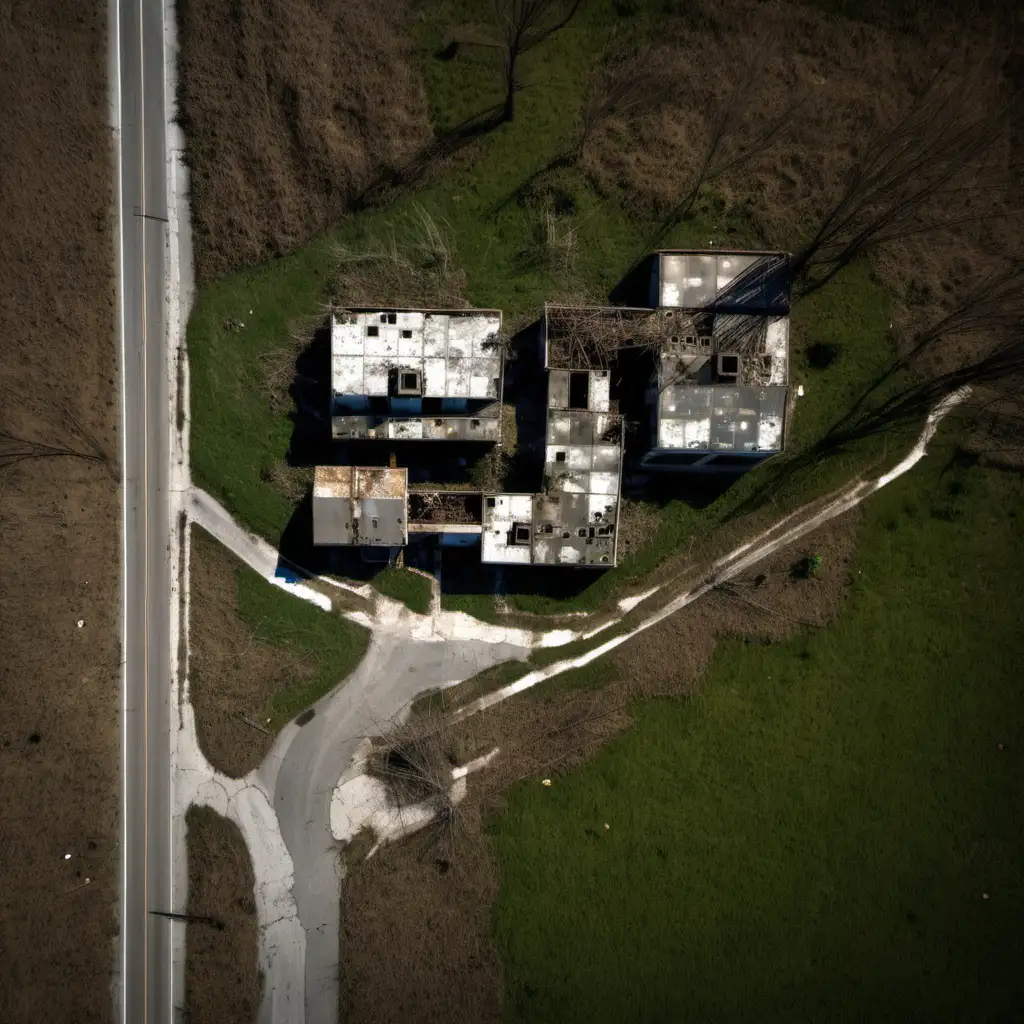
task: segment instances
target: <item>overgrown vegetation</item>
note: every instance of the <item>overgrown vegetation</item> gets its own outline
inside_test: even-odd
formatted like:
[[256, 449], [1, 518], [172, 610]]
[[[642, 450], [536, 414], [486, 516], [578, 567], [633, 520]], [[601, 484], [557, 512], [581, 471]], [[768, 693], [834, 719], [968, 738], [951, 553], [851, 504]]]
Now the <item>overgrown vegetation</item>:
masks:
[[1015, 923], [1024, 909], [1017, 868], [1024, 850], [1020, 793], [1022, 696], [1016, 681], [1022, 649], [1014, 603], [1006, 599], [1024, 567], [1020, 478], [951, 461], [936, 452], [918, 469], [871, 499], [864, 509], [851, 594], [836, 624], [773, 646], [728, 643], [716, 655], [695, 699], [638, 703], [635, 726], [582, 769], [541, 788], [536, 777], [512, 790], [494, 834], [503, 872], [494, 931], [504, 958], [507, 1020], [749, 1020], [752, 1005], [762, 1020], [1012, 1019], [1023, 996], [1017, 964], [1024, 952]]
[[197, 734], [204, 753], [217, 769], [237, 778], [258, 767], [281, 727], [344, 680], [361, 660], [368, 643], [368, 631], [335, 614], [327, 613], [273, 586], [237, 560], [201, 529], [194, 528], [191, 534], [190, 639], [191, 651], [189, 663], [190, 697], [196, 713]]
[[[193, 394], [193, 462], [196, 478], [254, 530], [274, 542], [309, 509], [295, 500], [304, 480], [284, 468], [308, 459], [303, 433], [325, 432], [326, 397], [319, 404], [287, 390], [288, 372], [278, 373], [277, 401], [270, 400], [256, 366], [295, 363], [296, 379], [327, 372], [314, 344], [299, 348], [331, 300], [501, 307], [508, 323], [530, 323], [545, 301], [569, 296], [601, 302], [655, 240], [663, 245], [799, 248], [823, 221], [857, 152], [926, 86], [919, 67], [945, 56], [944, 42], [889, 36], [879, 28], [845, 25], [808, 8], [783, 5], [774, 31], [739, 37], [731, 29], [753, 17], [746, 0], [698, 5], [683, 21], [650, 4], [587, 3], [546, 39], [517, 58], [514, 120], [484, 124], [505, 102], [499, 47], [477, 4], [453, 1], [419, 9], [415, 41], [438, 145], [399, 174], [377, 201], [292, 255], [213, 285], [201, 293], [189, 329]], [[723, 522], [770, 499], [780, 507], [806, 499], [895, 448], [897, 435], [837, 446], [827, 459], [808, 454], [874, 382], [886, 381], [872, 399], [883, 402], [907, 383], [909, 370], [893, 354], [909, 312], [942, 307], [971, 283], [934, 254], [968, 250], [979, 269], [1008, 244], [1009, 231], [972, 224], [940, 236], [923, 259], [914, 239], [887, 239], [874, 265], [856, 258], [794, 307], [791, 382], [805, 387], [796, 404], [785, 458], [771, 460], [715, 501], [669, 486], [643, 503], [654, 515], [640, 542], [625, 546], [618, 569], [537, 594], [535, 583], [510, 572], [480, 579], [480, 594], [445, 593], [444, 606], [499, 620], [494, 589], [512, 612], [544, 614], [598, 607]], [[642, 101], [621, 82], [642, 56], [650, 88]], [[867, 54], [885, 86], [863, 89]], [[501, 475], [483, 460], [467, 477], [474, 481]], [[800, 39], [806, 52], [799, 60], [783, 40]], [[739, 86], [729, 74], [739, 61], [746, 70]], [[694, 51], [716, 55], [708, 62], [687, 60]], [[914, 269], [924, 278], [915, 289], [907, 284]]]
[[187, 135], [197, 275], [202, 284], [292, 250], [345, 215], [379, 182], [430, 138], [422, 84], [410, 59], [409, 14], [404, 0], [286, 0], [185, 0], [177, 7], [181, 44], [179, 114]]

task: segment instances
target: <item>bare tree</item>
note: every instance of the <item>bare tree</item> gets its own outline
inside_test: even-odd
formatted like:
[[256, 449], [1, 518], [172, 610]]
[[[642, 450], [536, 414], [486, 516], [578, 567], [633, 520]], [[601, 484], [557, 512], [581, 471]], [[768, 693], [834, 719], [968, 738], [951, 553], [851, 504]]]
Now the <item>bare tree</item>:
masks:
[[97, 440], [85, 431], [70, 414], [65, 412], [65, 432], [70, 435], [70, 441], [43, 442], [20, 436], [5, 427], [0, 426], [0, 470], [7, 469], [23, 461], [34, 459], [61, 458], [68, 457], [96, 463], [109, 463], [109, 457]]
[[495, 0], [495, 16], [501, 41], [505, 94], [503, 118], [506, 122], [513, 121], [515, 112], [515, 94], [519, 89], [518, 66], [520, 58], [567, 24], [582, 4], [582, 0]]
[[868, 144], [851, 169], [843, 191], [825, 215], [814, 235], [793, 260], [794, 276], [803, 280], [804, 292], [820, 287], [860, 254], [883, 243], [950, 226], [997, 215], [998, 205], [993, 202], [1011, 186], [1009, 180], [984, 179], [983, 166], [994, 145], [1004, 137], [1010, 109], [995, 103], [986, 64], [971, 69], [962, 56], [944, 66], [893, 128], [879, 134]]
[[1009, 399], [1016, 404], [1019, 400], [1024, 382], [1024, 337], [1018, 335], [1001, 341], [986, 351], [969, 358], [953, 369], [913, 382], [876, 405], [853, 413], [831, 430], [820, 447], [824, 449], [835, 449], [873, 435], [900, 429], [921, 422], [938, 402], [959, 390], [981, 388], [993, 390], [1003, 399]]

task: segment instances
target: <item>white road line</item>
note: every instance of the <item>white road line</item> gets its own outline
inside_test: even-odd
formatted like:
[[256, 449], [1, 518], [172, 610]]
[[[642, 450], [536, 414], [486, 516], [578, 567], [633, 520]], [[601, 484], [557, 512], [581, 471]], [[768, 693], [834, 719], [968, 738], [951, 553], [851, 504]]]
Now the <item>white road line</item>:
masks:
[[123, 207], [120, 30], [119, 0], [111, 0], [108, 6], [114, 30], [108, 33], [113, 61], [112, 84], [114, 99], [113, 107], [114, 153], [116, 189], [117, 229], [115, 236], [118, 270], [120, 389], [121, 477], [121, 656], [120, 660], [121, 714], [121, 834], [122, 856], [121, 860], [119, 965], [120, 985], [119, 1011], [121, 1024], [127, 1024], [127, 931], [125, 919], [128, 872], [127, 789], [127, 531], [128, 527], [127, 482], [126, 386], [125, 310], [124, 305], [125, 284], [123, 243], [124, 211]]

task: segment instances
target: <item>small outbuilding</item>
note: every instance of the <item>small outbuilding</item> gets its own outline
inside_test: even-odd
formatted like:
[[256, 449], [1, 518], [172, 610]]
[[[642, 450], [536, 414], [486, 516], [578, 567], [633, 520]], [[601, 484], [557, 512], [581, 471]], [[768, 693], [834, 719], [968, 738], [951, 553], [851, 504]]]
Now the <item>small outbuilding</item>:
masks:
[[337, 545], [398, 548], [408, 543], [407, 472], [406, 468], [332, 466], [317, 466], [315, 470], [313, 493], [313, 544], [318, 545]]

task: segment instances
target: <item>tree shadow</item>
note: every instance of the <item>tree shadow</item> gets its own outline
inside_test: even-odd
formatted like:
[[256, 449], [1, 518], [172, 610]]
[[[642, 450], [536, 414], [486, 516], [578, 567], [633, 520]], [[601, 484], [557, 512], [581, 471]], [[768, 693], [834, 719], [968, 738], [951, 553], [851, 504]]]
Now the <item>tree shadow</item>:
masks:
[[384, 169], [352, 202], [352, 209], [357, 212], [392, 201], [398, 196], [415, 188], [423, 182], [434, 167], [455, 155], [477, 139], [486, 135], [504, 123], [502, 106], [500, 104], [483, 109], [452, 128], [436, 136], [401, 165]]
[[296, 356], [293, 379], [288, 391], [294, 405], [290, 417], [292, 430], [285, 461], [292, 467], [310, 467], [323, 464], [335, 464], [338, 454], [333, 450], [330, 422], [331, 388], [331, 335], [329, 322], [325, 322], [316, 328], [309, 342]]

